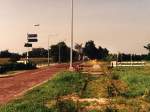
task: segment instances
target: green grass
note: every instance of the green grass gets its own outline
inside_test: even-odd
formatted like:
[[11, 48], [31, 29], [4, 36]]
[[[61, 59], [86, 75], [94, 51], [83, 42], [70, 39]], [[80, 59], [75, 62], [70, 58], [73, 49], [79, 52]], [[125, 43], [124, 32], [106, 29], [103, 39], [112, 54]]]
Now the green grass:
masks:
[[143, 95], [146, 89], [150, 90], [150, 68], [142, 67], [119, 67], [121, 68], [117, 68], [113, 70], [113, 74], [115, 74], [119, 75], [120, 79], [124, 81], [128, 86], [129, 88], [128, 92], [125, 93], [125, 96], [134, 97]]
[[82, 87], [83, 87], [85, 79], [83, 75], [78, 73], [68, 72], [62, 72], [64, 73], [60, 73], [54, 78], [43, 85], [34, 89], [30, 91], [21, 98], [17, 100], [11, 102], [5, 105], [0, 106], [0, 112], [59, 112], [58, 108], [57, 108], [54, 106], [47, 108], [49, 107], [45, 106], [46, 102], [49, 101], [56, 100], [57, 98], [57, 97], [69, 94], [75, 93], [79, 94]]
[[[75, 93], [81, 97], [82, 98], [108, 98], [107, 87], [112, 80], [114, 81], [116, 87], [117, 86], [119, 90], [120, 88], [125, 86], [125, 88], [127, 84], [128, 88], [127, 91], [122, 91], [124, 92], [121, 97], [121, 95], [115, 97], [111, 97], [113, 98], [113, 104], [117, 104], [121, 106], [121, 104], [125, 104], [126, 105], [125, 109], [121, 110], [123, 109], [118, 110], [118, 112], [126, 112], [131, 109], [134, 110], [138, 111], [138, 110], [141, 106], [141, 104], [146, 106], [145, 107], [148, 111], [149, 104], [145, 101], [140, 99], [143, 94], [145, 94], [145, 90], [150, 90], [150, 67], [123, 67], [119, 68], [114, 68], [113, 71], [114, 76], [110, 77], [103, 75], [99, 77], [91, 77], [91, 75], [87, 75], [79, 73], [73, 72], [63, 72], [56, 75], [53, 79], [42, 85], [30, 91], [24, 95], [24, 96], [5, 105], [0, 106], [0, 112], [75, 112], [77, 108], [75, 102], [67, 100], [57, 102], [59, 97]], [[116, 112], [116, 109], [108, 106], [110, 108], [105, 108], [105, 106], [103, 110], [92, 110], [88, 112]], [[92, 103], [84, 103], [77, 106], [85, 108], [84, 107], [94, 104]], [[83, 92], [83, 89], [88, 79], [88, 83], [85, 90]], [[147, 92], [147, 95], [149, 95], [149, 92]], [[65, 110], [67, 111], [62, 111]]]

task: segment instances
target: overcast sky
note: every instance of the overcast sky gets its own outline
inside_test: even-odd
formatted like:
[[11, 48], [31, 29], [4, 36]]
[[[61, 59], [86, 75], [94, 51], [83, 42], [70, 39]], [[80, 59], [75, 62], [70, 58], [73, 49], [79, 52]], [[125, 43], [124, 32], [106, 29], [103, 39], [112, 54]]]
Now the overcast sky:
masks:
[[[75, 0], [75, 27], [74, 34], [75, 32], [74, 38], [76, 43], [84, 43], [89, 40], [94, 40], [97, 45], [108, 48], [111, 52], [116, 53], [114, 52], [136, 53], [140, 54], [143, 53], [147, 53], [143, 46], [149, 42], [150, 42], [150, 0]], [[38, 32], [39, 36], [39, 42], [33, 45], [35, 47], [43, 47], [47, 48], [47, 41], [49, 36], [51, 45], [52, 44], [62, 40], [66, 41], [68, 45], [70, 37], [70, 28], [71, 0], [0, 0], [0, 50], [8, 49], [12, 51], [18, 52], [22, 52], [26, 50], [23, 46], [26, 41], [26, 34], [32, 32]], [[34, 24], [40, 24], [40, 27], [33, 27]]]

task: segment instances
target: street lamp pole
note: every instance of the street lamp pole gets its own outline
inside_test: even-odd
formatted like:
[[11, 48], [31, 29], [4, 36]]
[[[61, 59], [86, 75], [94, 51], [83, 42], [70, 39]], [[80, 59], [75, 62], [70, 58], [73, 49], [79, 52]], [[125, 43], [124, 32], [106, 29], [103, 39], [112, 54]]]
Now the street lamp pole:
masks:
[[70, 68], [68, 69], [73, 70], [73, 41], [74, 31], [73, 33], [74, 27], [74, 0], [70, 0], [72, 1], [71, 6], [72, 10], [71, 8], [71, 42], [70, 55]]

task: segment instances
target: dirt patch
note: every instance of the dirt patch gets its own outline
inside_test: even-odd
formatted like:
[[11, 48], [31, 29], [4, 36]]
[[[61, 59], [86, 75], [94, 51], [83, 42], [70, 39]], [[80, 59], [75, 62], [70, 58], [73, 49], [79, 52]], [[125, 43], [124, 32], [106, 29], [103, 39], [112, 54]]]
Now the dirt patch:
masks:
[[106, 98], [81, 98], [76, 94], [72, 94], [68, 95], [59, 97], [59, 99], [54, 101], [52, 100], [47, 102], [45, 105], [49, 108], [53, 107], [53, 106], [58, 104], [58, 102], [64, 102], [68, 101], [69, 102], [71, 101], [72, 103], [72, 100], [78, 109], [76, 110], [80, 110], [82, 112], [86, 112], [86, 111], [94, 109], [99, 108], [99, 109], [107, 106], [108, 105], [110, 105], [110, 100]]

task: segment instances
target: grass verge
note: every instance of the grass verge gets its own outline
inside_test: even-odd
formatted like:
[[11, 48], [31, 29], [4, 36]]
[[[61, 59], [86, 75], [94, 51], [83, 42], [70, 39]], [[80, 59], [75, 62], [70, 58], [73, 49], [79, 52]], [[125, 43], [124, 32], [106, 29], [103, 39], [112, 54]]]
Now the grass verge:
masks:
[[[57, 106], [57, 104], [53, 105], [47, 107], [46, 105], [47, 101], [56, 101], [58, 97], [73, 93], [80, 94], [81, 89], [83, 86], [85, 81], [85, 77], [79, 73], [67, 72], [62, 72], [64, 73], [59, 73], [56, 77], [44, 84], [39, 87], [36, 88], [32, 90], [27, 93], [21, 98], [11, 102], [5, 105], [0, 106], [0, 112], [60, 112], [59, 108], [55, 106]], [[71, 103], [64, 105], [63, 103], [63, 107], [67, 107]], [[72, 109], [70, 105], [68, 108]], [[60, 105], [59, 106], [60, 108]]]

